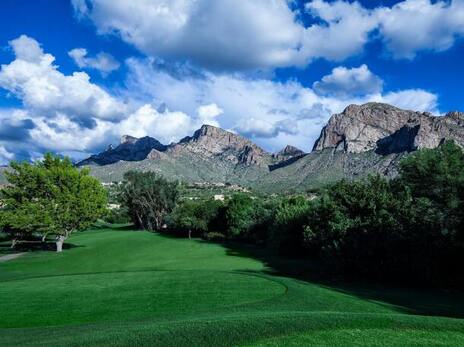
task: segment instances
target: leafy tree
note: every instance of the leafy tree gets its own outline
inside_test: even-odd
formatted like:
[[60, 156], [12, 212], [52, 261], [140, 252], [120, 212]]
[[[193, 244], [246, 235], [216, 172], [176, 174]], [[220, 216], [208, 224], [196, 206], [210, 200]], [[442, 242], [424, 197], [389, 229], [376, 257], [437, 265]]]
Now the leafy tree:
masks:
[[124, 180], [120, 186], [119, 197], [121, 204], [127, 209], [133, 223], [138, 227], [145, 230], [160, 230], [163, 225], [166, 216], [174, 210], [181, 190], [178, 182], [171, 182], [152, 172], [143, 172], [129, 171], [124, 176]]
[[303, 228], [307, 221], [311, 202], [303, 196], [296, 196], [284, 200], [279, 205], [274, 215], [273, 221], [271, 225], [272, 227], [270, 246], [275, 249], [278, 253], [285, 255], [301, 255], [303, 247]]
[[215, 218], [217, 217], [219, 208], [221, 203], [213, 200], [186, 200], [177, 206], [169, 216], [168, 221], [168, 227], [176, 232], [185, 231], [188, 233], [188, 237], [191, 238], [192, 232], [199, 233], [206, 233], [211, 229], [211, 225]]
[[13, 236], [13, 243], [20, 237], [39, 231], [44, 237], [48, 235], [55, 235], [56, 239], [57, 251], [61, 252], [64, 241], [75, 231], [85, 229], [106, 213], [107, 193], [98, 180], [90, 176], [87, 169], [79, 170], [72, 165], [71, 161], [67, 158], [62, 159], [51, 154], [46, 154], [44, 160], [35, 164], [23, 163], [11, 163], [12, 170], [4, 172], [9, 184], [1, 192], [4, 205], [2, 212], [2, 222], [4, 226]]
[[401, 162], [399, 182], [409, 188], [413, 197], [417, 199], [427, 199], [430, 203], [430, 209], [435, 209], [438, 211], [432, 213], [436, 216], [434, 228], [438, 228], [446, 232], [455, 233], [462, 229], [460, 228], [462, 221], [464, 181], [464, 153], [461, 148], [456, 145], [451, 141], [447, 141], [435, 149], [427, 149], [421, 150], [410, 156]]

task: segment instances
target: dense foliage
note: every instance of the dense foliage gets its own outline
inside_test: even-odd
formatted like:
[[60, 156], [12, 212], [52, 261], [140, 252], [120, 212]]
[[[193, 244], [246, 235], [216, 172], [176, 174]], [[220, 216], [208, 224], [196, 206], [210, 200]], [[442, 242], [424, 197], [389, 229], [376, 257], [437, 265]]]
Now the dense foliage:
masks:
[[13, 245], [18, 239], [26, 238], [33, 233], [40, 233], [44, 238], [48, 235], [56, 235], [57, 245], [57, 250], [61, 251], [62, 244], [73, 231], [84, 229], [89, 226], [106, 212], [107, 194], [99, 181], [89, 175], [88, 170], [79, 170], [73, 166], [70, 160], [47, 154], [43, 160], [35, 164], [23, 163], [11, 163], [12, 171], [6, 171], [5, 175], [9, 184], [0, 192], [3, 205], [1, 213], [1, 222], [4, 229], [12, 235]]
[[178, 234], [188, 235], [190, 239], [193, 233], [194, 236], [202, 236], [210, 230], [215, 228], [214, 223], [217, 222], [217, 218], [221, 207], [221, 203], [213, 200], [185, 200], [177, 206], [169, 216], [167, 220], [169, 228], [174, 232]]
[[126, 208], [133, 223], [139, 228], [147, 230], [160, 230], [164, 224], [166, 216], [174, 210], [179, 196], [179, 184], [176, 182], [171, 182], [152, 172], [139, 172], [131, 171], [124, 174], [124, 179], [119, 188], [119, 197], [122, 207]]
[[458, 267], [464, 260], [464, 152], [451, 142], [446, 142], [436, 149], [423, 149], [409, 156], [401, 163], [399, 176], [391, 181], [377, 175], [354, 181], [343, 180], [327, 187], [315, 197], [304, 196], [261, 198], [239, 193], [223, 202], [215, 202], [204, 200], [185, 202], [176, 209], [171, 218], [171, 230], [193, 230], [199, 236], [220, 232], [227, 239], [265, 244], [273, 251], [283, 255], [300, 256], [322, 260], [334, 272], [385, 281], [410, 281], [441, 285], [464, 285], [464, 278]]

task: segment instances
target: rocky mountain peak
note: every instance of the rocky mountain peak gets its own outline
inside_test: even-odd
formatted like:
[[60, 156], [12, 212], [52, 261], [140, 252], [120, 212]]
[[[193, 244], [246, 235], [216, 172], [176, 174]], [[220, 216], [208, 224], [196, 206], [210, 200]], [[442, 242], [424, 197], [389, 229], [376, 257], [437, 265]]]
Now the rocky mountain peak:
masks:
[[165, 151], [166, 147], [157, 140], [151, 137], [147, 136], [141, 138], [137, 138], [129, 135], [123, 135], [121, 138], [121, 143], [116, 147], [110, 146], [104, 151], [95, 155], [94, 155], [77, 164], [80, 166], [85, 165], [105, 165], [115, 163], [122, 160], [125, 161], [139, 161], [145, 159], [153, 149], [160, 151]]
[[295, 147], [291, 145], [287, 145], [287, 146], [283, 148], [283, 149], [276, 153], [276, 156], [296, 156], [304, 154], [305, 152], [296, 147]]
[[434, 116], [429, 113], [404, 110], [384, 103], [368, 103], [363, 105], [350, 105], [342, 113], [333, 115], [329, 120], [326, 126], [322, 129], [321, 134], [314, 146], [314, 151], [330, 148], [351, 153], [360, 153], [374, 150], [379, 153], [384, 154], [405, 152], [423, 148], [435, 148], [444, 140], [451, 139], [464, 147], [464, 120], [461, 113], [453, 112], [444, 117]]
[[129, 143], [131, 144], [136, 142], [138, 139], [138, 138], [128, 135], [122, 135], [120, 140], [120, 144], [124, 144]]
[[266, 164], [271, 155], [249, 140], [239, 135], [211, 125], [203, 125], [201, 128], [194, 132], [193, 136], [189, 136], [182, 139], [179, 143], [169, 147], [168, 152], [178, 155], [194, 153], [209, 157], [216, 156], [222, 156], [228, 160], [243, 164]]

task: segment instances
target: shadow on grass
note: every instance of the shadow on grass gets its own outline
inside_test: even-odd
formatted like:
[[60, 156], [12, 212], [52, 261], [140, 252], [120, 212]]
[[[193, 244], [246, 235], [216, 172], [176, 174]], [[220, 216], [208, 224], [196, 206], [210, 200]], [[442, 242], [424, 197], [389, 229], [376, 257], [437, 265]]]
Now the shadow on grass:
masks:
[[328, 289], [384, 305], [392, 306], [400, 312], [418, 315], [439, 316], [454, 318], [464, 318], [464, 293], [460, 291], [451, 291], [440, 289], [430, 289], [407, 287], [391, 284], [377, 283], [337, 277], [328, 278], [326, 270], [322, 264], [311, 260], [281, 257], [273, 255], [266, 249], [254, 246], [227, 242], [222, 244], [227, 250], [228, 256], [253, 258], [263, 262], [269, 270], [264, 271], [270, 275], [289, 277], [302, 281], [315, 284]]
[[[0, 255], [5, 255], [24, 252], [49, 251], [56, 252], [56, 243], [52, 240], [45, 240], [44, 242], [39, 238], [32, 238], [27, 240], [22, 240], [17, 243], [14, 248], [11, 248], [11, 240], [5, 240], [0, 243]], [[63, 250], [68, 250], [74, 248], [81, 247], [85, 247], [80, 245], [76, 245], [68, 242], [63, 243]]]

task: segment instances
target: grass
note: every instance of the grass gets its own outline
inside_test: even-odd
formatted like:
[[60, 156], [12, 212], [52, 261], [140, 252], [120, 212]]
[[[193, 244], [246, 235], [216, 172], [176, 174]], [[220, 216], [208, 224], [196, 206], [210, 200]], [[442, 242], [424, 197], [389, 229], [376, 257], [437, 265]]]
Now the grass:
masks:
[[367, 345], [434, 345], [464, 345], [464, 298], [462, 294], [376, 286], [323, 284], [286, 276], [285, 266], [290, 270], [299, 265], [295, 262], [264, 261], [249, 250], [231, 249], [197, 240], [178, 239], [150, 233], [107, 229], [76, 234], [68, 241], [74, 246], [59, 254], [41, 251], [29, 252], [21, 258], [0, 264], [0, 346], [92, 346], [99, 345], [122, 346], [144, 345], [149, 346], [213, 346], [236, 345], [248, 346]]

